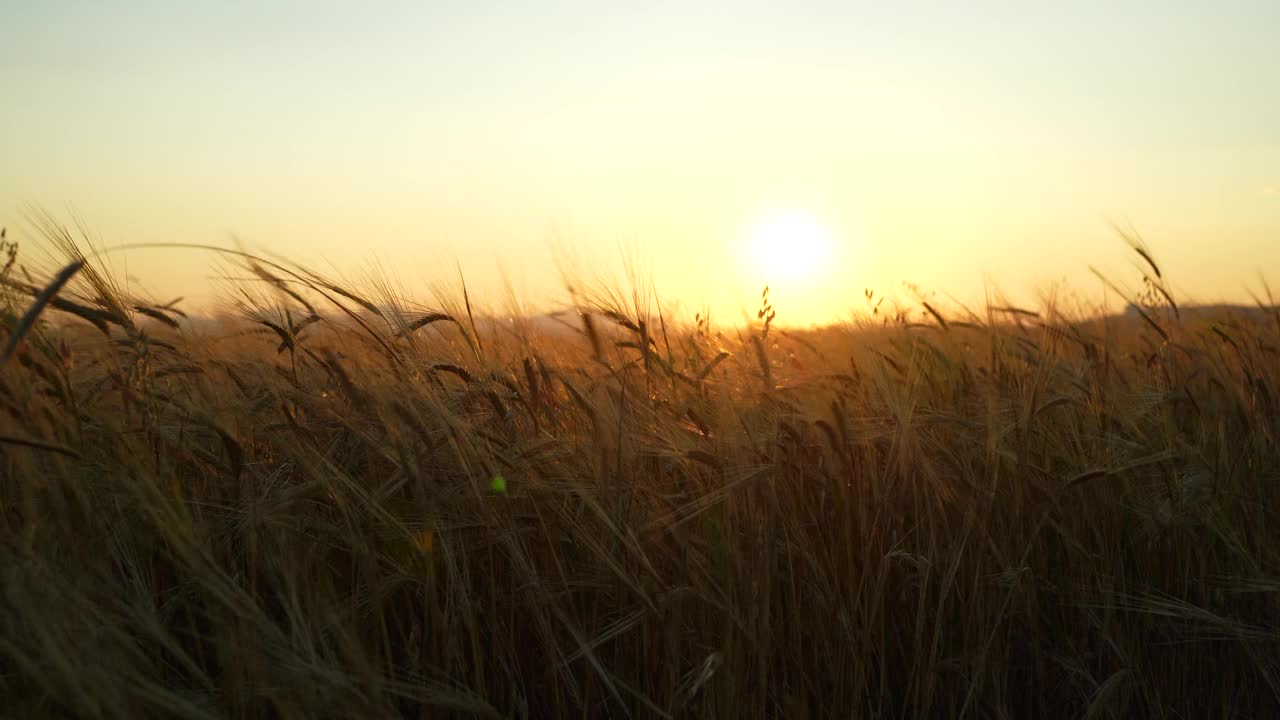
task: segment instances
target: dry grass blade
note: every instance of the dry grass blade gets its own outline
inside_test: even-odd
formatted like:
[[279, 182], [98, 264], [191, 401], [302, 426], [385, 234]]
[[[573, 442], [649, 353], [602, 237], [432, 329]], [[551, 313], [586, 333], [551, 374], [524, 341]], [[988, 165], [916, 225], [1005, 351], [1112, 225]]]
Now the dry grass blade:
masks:
[[159, 310], [154, 308], [138, 304], [133, 305], [135, 311], [152, 318], [175, 329], [180, 329], [180, 324], [175, 320]]
[[270, 320], [263, 318], [252, 318], [253, 322], [264, 326], [276, 334], [281, 339], [281, 348], [293, 346], [293, 341], [286, 329], [282, 327], [278, 324]]
[[635, 333], [640, 333], [640, 327], [633, 321], [616, 311], [607, 309], [600, 312], [612, 320], [617, 324]]
[[1121, 226], [1118, 222], [1113, 221], [1109, 224], [1117, 233], [1147, 264], [1158, 279], [1163, 277], [1161, 271], [1142, 238], [1132, 226], [1126, 227]]
[[436, 363], [431, 366], [435, 371], [446, 372], [453, 374], [467, 383], [473, 382], [473, 377], [470, 372], [463, 368], [454, 364], [448, 363]]
[[1072, 487], [1091, 480], [1112, 475], [1113, 471], [1106, 469], [1094, 469], [1079, 473], [1071, 478], [1066, 483], [1066, 487]]
[[609, 626], [600, 632], [596, 638], [565, 657], [556, 666], [562, 667], [576, 660], [584, 655], [587, 650], [594, 650], [614, 638], [626, 632], [639, 623], [649, 611], [645, 609], [640, 609], [618, 619]]
[[703, 464], [716, 470], [722, 470], [723, 464], [712, 455], [704, 451], [694, 449], [686, 452], [686, 457]]
[[84, 267], [85, 261], [81, 259], [66, 265], [43, 290], [13, 328], [10, 329], [9, 337], [3, 352], [0, 356], [0, 368], [6, 364], [22, 339], [28, 333], [43, 310], [72, 277]]
[[691, 701], [701, 688], [709, 682], [723, 663], [723, 655], [719, 652], [713, 652], [697, 667], [691, 670], [682, 681], [676, 695], [685, 703]]
[[603, 354], [602, 343], [591, 316], [590, 312], [581, 309], [579, 313], [583, 326], [583, 330], [589, 341], [592, 349], [593, 359], [600, 363], [604, 363]]
[[322, 318], [318, 315], [314, 314], [301, 320], [289, 327], [287, 334], [277, 347], [277, 354], [280, 354], [290, 347], [294, 347], [301, 331], [312, 324], [319, 322]]
[[1180, 319], [1181, 317], [1181, 312], [1177, 304], [1172, 295], [1165, 286], [1163, 281], [1151, 282], [1152, 287], [1163, 297], [1173, 311], [1175, 316]]
[[311, 314], [316, 314], [315, 308], [301, 294], [289, 287], [288, 281], [274, 274], [255, 259], [245, 254], [245, 260], [251, 271], [265, 282], [289, 296], [305, 308]]
[[467, 314], [472, 337], [474, 338], [474, 345], [473, 349], [478, 359], [482, 358], [484, 353], [483, 340], [478, 330], [475, 320], [470, 297], [466, 282], [460, 266], [458, 264], [458, 272], [463, 295], [464, 305]]
[[994, 306], [990, 309], [995, 312], [999, 312], [1008, 314], [1025, 316], [1033, 318], [1040, 318], [1040, 313], [1030, 310], [1013, 306]]
[[698, 374], [695, 379], [698, 381], [703, 381], [713, 372], [718, 365], [731, 356], [731, 354], [725, 351], [721, 351], [718, 355], [709, 362]]
[[1143, 320], [1155, 330], [1161, 337], [1164, 341], [1168, 342], [1170, 338], [1168, 334], [1160, 324], [1139, 304], [1134, 302], [1116, 285], [1095, 268], [1091, 265], [1089, 270], [1114, 292], [1124, 299], [1133, 307]]
[[404, 328], [396, 332], [396, 337], [403, 337], [426, 326], [439, 321], [447, 321], [456, 323], [456, 320], [451, 316], [445, 313], [428, 313], [406, 324]]
[[0, 444], [7, 444], [21, 446], [55, 453], [78, 459], [82, 456], [75, 450], [62, 445], [26, 438], [8, 435], [0, 435]]
[[[109, 325], [113, 324], [123, 326], [119, 319], [113, 313], [97, 308], [87, 306], [58, 297], [53, 297], [49, 303], [49, 307], [79, 317], [93, 325], [104, 334], [109, 334]], [[41, 292], [39, 288], [28, 286], [24, 284], [4, 281], [5, 285], [20, 289], [34, 297], [38, 297]]]
[[922, 302], [923, 307], [930, 315], [936, 319], [939, 324], [944, 330], [949, 328], [947, 321], [944, 318], [929, 302]]
[[1171, 460], [1177, 457], [1177, 453], [1172, 450], [1166, 450], [1147, 455], [1115, 468], [1096, 468], [1077, 474], [1066, 482], [1066, 487], [1072, 487], [1094, 479], [1118, 474], [1146, 466]]
[[355, 302], [378, 317], [384, 317], [383, 312], [375, 305], [366, 299], [359, 296], [336, 285], [327, 282], [324, 286], [331, 291]]
[[761, 379], [765, 393], [772, 392], [775, 388], [773, 383], [772, 368], [768, 357], [763, 338], [758, 335], [753, 335], [751, 339], [755, 352], [757, 361], [761, 371]]
[[1131, 674], [1129, 668], [1120, 668], [1098, 687], [1084, 715], [1085, 720], [1102, 717], [1123, 716], [1123, 707], [1117, 708], [1113, 706], [1121, 703], [1123, 690]]

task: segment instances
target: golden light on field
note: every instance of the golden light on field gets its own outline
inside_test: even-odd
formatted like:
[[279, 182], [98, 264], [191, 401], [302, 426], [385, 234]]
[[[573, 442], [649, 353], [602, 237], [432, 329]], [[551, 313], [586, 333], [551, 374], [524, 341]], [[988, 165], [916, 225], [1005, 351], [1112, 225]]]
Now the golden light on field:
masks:
[[834, 236], [829, 227], [813, 214], [798, 210], [772, 211], [758, 219], [748, 230], [745, 243], [754, 270], [767, 282], [814, 279], [832, 257], [835, 244]]

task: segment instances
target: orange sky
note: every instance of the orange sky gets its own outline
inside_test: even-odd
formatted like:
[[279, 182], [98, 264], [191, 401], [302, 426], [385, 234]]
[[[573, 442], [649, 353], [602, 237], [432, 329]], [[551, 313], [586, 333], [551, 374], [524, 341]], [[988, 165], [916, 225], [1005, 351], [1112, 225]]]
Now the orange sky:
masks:
[[[861, 306], [864, 287], [895, 291], [905, 281], [968, 301], [981, 301], [988, 280], [1021, 299], [1064, 279], [1082, 295], [1100, 296], [1088, 264], [1128, 277], [1128, 254], [1107, 220], [1130, 221], [1146, 236], [1176, 287], [1196, 300], [1245, 300], [1259, 273], [1280, 268], [1280, 52], [1270, 33], [1280, 22], [1276, 2], [1077, 4], [1047, 12], [1018, 3], [913, 3], [911, 12], [871, 3], [659, 3], [626, 11], [598, 3], [511, 3], [486, 11], [409, 3], [368, 11], [345, 5], [267, 3], [198, 11], [173, 4], [48, 3], [8, 10], [0, 29], [0, 220], [27, 249], [36, 244], [21, 219], [28, 202], [59, 212], [72, 208], [110, 245], [138, 242], [244, 243], [358, 280], [375, 263], [416, 296], [451, 276], [458, 261], [479, 293], [500, 304], [501, 272], [536, 307], [563, 301], [555, 252], [572, 254], [586, 274], [621, 278], [624, 257], [653, 277], [662, 295], [693, 311], [708, 303], [730, 317], [753, 307], [762, 284], [771, 283], [780, 321], [825, 322]], [[122, 270], [157, 297], [207, 297], [212, 258], [192, 251], [148, 250], [113, 256]], [[776, 262], [757, 248], [761, 229], [782, 214], [829, 235], [819, 256], [791, 263], [795, 239], [780, 235]]]

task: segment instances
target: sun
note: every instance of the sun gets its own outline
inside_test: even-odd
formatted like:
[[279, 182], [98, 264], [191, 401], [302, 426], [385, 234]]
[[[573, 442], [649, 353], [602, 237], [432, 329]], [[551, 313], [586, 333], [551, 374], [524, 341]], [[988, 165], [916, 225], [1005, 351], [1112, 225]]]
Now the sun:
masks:
[[761, 273], [765, 281], [813, 279], [831, 258], [834, 245], [834, 238], [829, 228], [812, 214], [796, 210], [779, 210], [764, 215], [751, 226], [746, 235], [745, 244], [755, 271]]

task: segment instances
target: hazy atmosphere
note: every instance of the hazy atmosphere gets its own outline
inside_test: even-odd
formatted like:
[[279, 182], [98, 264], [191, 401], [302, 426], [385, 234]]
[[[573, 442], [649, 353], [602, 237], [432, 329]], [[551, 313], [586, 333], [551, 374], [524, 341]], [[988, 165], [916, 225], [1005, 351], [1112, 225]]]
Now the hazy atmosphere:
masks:
[[0, 12], [0, 718], [778, 718], [1167, 720], [1280, 717], [1280, 0], [1263, 2], [395, 3], [8, 2]]
[[[372, 9], [346, 3], [20, 3], [0, 11], [0, 219], [20, 240], [28, 204], [79, 216], [107, 246], [143, 242], [243, 243], [320, 267], [365, 268], [376, 263], [410, 289], [453, 274], [455, 259], [477, 288], [498, 289], [503, 268], [524, 300], [541, 307], [563, 301], [556, 253], [616, 276], [626, 258], [653, 277], [664, 297], [687, 308], [708, 304], [734, 316], [771, 282], [787, 321], [826, 321], [860, 305], [863, 287], [892, 291], [904, 281], [967, 301], [981, 298], [985, 281], [1024, 299], [1061, 280], [1091, 298], [1102, 293], [1086, 266], [1123, 269], [1128, 261], [1108, 222], [1131, 223], [1159, 251], [1175, 286], [1199, 300], [1245, 300], [1259, 273], [1280, 264], [1280, 4], [1236, 1], [1093, 3], [653, 3], [634, 8], [606, 3], [384, 3]], [[111, 259], [154, 296], [200, 298], [211, 274], [209, 257], [194, 252], [144, 250]], [[755, 238], [780, 213], [817, 227], [818, 244], [778, 267], [794, 231]]]

